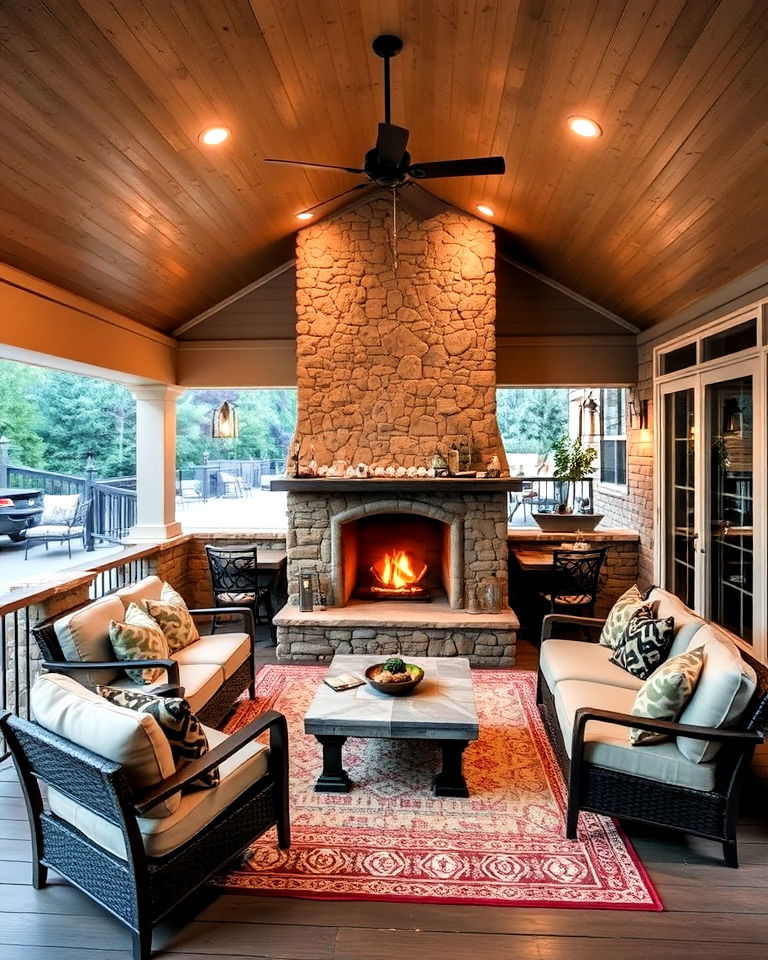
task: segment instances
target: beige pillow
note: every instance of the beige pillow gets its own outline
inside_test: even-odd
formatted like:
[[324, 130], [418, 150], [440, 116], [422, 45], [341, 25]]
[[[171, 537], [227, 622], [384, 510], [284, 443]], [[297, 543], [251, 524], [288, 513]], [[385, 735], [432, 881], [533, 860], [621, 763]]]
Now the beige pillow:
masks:
[[[147, 789], [172, 775], [176, 768], [170, 745], [154, 717], [115, 705], [68, 676], [52, 673], [43, 675], [36, 680], [30, 691], [30, 704], [33, 717], [42, 727], [82, 747], [123, 766], [129, 782], [136, 790]], [[162, 818], [176, 812], [181, 797], [177, 794], [141, 815], [152, 818]]]
[[198, 640], [200, 636], [183, 598], [167, 583], [163, 583], [161, 601], [149, 599], [144, 602], [148, 613], [160, 626], [164, 634], [171, 652], [177, 651]]
[[620, 641], [629, 622], [634, 615], [644, 603], [643, 597], [636, 585], [634, 585], [618, 598], [607, 617], [598, 642], [604, 646], [615, 649]]
[[[117, 658], [121, 660], [154, 659], [168, 659], [170, 655], [169, 647], [162, 630], [149, 614], [134, 603], [130, 603], [123, 622], [112, 620], [109, 626], [109, 636]], [[166, 673], [163, 667], [125, 669], [128, 676], [137, 683], [148, 684], [157, 682]]]

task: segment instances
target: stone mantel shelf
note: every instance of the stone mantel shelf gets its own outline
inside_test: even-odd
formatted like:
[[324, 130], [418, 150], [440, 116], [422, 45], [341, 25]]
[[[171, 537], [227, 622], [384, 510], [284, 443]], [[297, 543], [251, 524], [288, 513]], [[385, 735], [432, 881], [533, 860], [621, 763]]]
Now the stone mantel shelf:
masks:
[[337, 492], [348, 493], [405, 493], [409, 494], [451, 492], [455, 493], [468, 492], [478, 492], [496, 493], [522, 490], [522, 480], [516, 477], [506, 478], [348, 478], [310, 478], [283, 478], [270, 481], [270, 490], [275, 491], [318, 493], [322, 491], [332, 494]]

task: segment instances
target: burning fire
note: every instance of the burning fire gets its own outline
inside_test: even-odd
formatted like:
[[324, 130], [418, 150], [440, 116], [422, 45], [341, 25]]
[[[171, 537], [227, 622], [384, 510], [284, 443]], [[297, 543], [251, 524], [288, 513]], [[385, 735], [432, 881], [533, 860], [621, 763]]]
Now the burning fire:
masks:
[[417, 564], [409, 553], [403, 550], [398, 550], [386, 554], [373, 565], [371, 569], [374, 575], [381, 585], [391, 590], [405, 592], [421, 581], [427, 570], [427, 564]]

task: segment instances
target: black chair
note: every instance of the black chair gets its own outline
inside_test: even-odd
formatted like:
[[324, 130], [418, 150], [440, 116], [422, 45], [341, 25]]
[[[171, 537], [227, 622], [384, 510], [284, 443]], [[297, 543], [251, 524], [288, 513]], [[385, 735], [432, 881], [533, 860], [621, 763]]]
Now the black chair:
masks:
[[608, 548], [597, 548], [584, 551], [554, 550], [553, 555], [553, 568], [550, 592], [539, 594], [548, 605], [550, 613], [575, 613], [587, 611], [587, 616], [594, 616], [594, 606], [596, 601], [600, 572]]
[[[132, 931], [134, 960], [146, 960], [150, 956], [153, 925], [272, 826], [276, 824], [278, 846], [283, 849], [290, 847], [290, 826], [288, 806], [288, 748], [286, 720], [280, 712], [268, 711], [174, 774], [138, 795], [131, 789], [122, 766], [35, 724], [7, 713], [0, 715], [0, 728], [12, 753], [24, 793], [32, 836], [32, 884], [38, 890], [46, 887], [48, 867], [54, 869], [123, 922]], [[167, 799], [208, 770], [215, 768], [266, 729], [270, 735], [270, 752], [267, 773], [253, 783], [180, 847], [161, 857], [148, 857], [136, 818], [159, 802]], [[47, 785], [121, 830], [124, 842], [126, 858], [119, 857], [60, 817], [44, 808], [39, 782]]]
[[[235, 547], [218, 547], [211, 545], [205, 546], [210, 573], [215, 607], [246, 606], [252, 610], [255, 622], [259, 624], [268, 622], [272, 641], [276, 644], [276, 630], [273, 622], [272, 589], [274, 574], [260, 573], [258, 565], [257, 546], [253, 544]], [[266, 622], [261, 616], [262, 607], [266, 615]]]

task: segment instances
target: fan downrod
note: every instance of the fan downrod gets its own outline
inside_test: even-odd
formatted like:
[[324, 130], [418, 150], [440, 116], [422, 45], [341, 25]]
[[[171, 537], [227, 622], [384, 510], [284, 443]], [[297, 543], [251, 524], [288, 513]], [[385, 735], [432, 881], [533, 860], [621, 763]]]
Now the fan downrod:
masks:
[[401, 51], [403, 46], [403, 42], [401, 38], [393, 35], [385, 35], [378, 35], [372, 42], [372, 48], [375, 54], [384, 60], [398, 55]]

